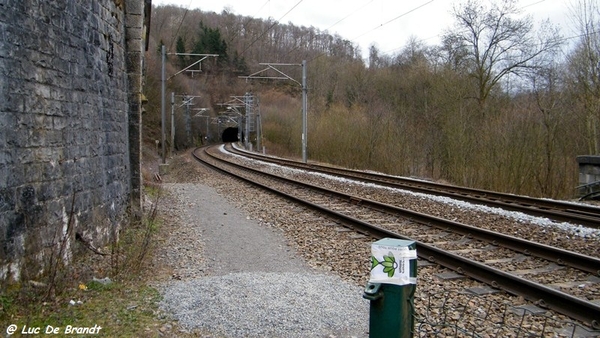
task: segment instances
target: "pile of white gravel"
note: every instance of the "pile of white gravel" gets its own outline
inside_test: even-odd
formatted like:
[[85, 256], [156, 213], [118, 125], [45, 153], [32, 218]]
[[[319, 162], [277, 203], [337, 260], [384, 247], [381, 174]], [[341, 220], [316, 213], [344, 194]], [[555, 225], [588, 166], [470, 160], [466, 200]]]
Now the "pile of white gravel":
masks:
[[229, 337], [368, 337], [368, 318], [369, 308], [368, 301], [362, 299], [362, 289], [341, 281], [338, 277], [307, 273], [278, 273], [260, 272], [258, 273], [239, 273], [181, 281], [169, 285], [164, 294], [163, 309], [170, 311], [183, 327], [190, 330], [198, 328]]

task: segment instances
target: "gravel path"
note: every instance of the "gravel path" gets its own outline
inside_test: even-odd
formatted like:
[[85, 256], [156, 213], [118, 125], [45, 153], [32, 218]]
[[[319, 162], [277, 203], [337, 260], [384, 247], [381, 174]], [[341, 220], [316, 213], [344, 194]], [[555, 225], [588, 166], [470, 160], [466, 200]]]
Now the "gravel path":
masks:
[[172, 223], [171, 236], [166, 240], [169, 245], [157, 256], [162, 263], [172, 267], [171, 278], [160, 286], [164, 298], [160, 307], [172, 315], [183, 328], [191, 331], [198, 329], [213, 336], [239, 337], [368, 337], [368, 302], [362, 298], [362, 289], [331, 274], [325, 274], [310, 267], [299, 258], [294, 249], [287, 245], [281, 231], [257, 222], [229, 203], [212, 188], [199, 183], [162, 184], [170, 194], [165, 210]]

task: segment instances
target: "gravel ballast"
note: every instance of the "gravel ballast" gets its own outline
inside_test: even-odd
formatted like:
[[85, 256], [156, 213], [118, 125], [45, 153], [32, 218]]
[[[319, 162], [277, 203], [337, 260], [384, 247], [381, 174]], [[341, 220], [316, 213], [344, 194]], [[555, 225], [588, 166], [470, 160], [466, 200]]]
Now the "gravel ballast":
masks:
[[[164, 184], [172, 200], [167, 203], [167, 209], [177, 227], [175, 234], [185, 234], [181, 241], [170, 239], [173, 244], [160, 256], [175, 266], [171, 279], [160, 286], [163, 297], [161, 308], [179, 322], [182, 327], [191, 331], [198, 329], [216, 336], [243, 337], [368, 337], [369, 302], [362, 298], [363, 289], [344, 280], [337, 276], [313, 269], [303, 262], [286, 242], [280, 230], [268, 227], [252, 219], [230, 204], [211, 187], [195, 183], [179, 184]], [[196, 251], [192, 256], [188, 251]]]

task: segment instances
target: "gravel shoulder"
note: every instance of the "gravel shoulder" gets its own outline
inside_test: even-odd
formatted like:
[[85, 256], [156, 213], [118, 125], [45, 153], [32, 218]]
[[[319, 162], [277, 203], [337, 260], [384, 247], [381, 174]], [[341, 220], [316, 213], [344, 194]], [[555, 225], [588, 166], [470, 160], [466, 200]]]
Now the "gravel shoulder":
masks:
[[195, 163], [194, 173], [189, 172], [191, 165], [189, 156], [184, 155], [173, 161], [173, 172], [165, 177], [165, 181], [184, 181], [179, 183], [162, 183], [166, 194], [159, 203], [165, 221], [164, 234], [155, 256], [157, 287], [163, 296], [160, 308], [178, 323], [184, 333], [199, 333], [203, 336], [228, 337], [368, 337], [368, 302], [362, 298], [362, 288], [322, 269], [316, 269], [305, 262], [286, 239], [282, 231], [269, 223], [253, 218], [231, 202], [244, 200], [243, 196], [235, 197], [218, 187], [231, 187], [233, 183], [221, 175], [209, 172]]

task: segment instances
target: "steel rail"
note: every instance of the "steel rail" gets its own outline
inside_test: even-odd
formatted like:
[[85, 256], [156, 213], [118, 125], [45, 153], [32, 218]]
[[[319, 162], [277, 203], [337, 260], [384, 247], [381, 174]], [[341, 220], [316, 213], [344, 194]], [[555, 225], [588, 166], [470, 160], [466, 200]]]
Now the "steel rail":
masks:
[[[417, 253], [419, 257], [436, 263], [512, 294], [520, 296], [543, 307], [548, 308], [590, 325], [595, 329], [600, 329], [600, 306], [552, 288], [525, 279], [494, 268], [473, 260], [456, 255], [419, 241], [415, 241], [417, 245]], [[313, 203], [227, 171], [203, 160], [194, 151], [193, 155], [197, 160], [221, 171], [281, 196], [327, 214], [362, 233], [366, 233], [377, 239], [387, 237], [414, 240], [409, 238], [343, 214]], [[363, 199], [357, 200], [351, 196], [332, 191], [305, 183], [283, 178], [213, 157], [204, 150], [207, 155], [219, 161], [225, 162], [229, 165], [282, 181], [289, 182], [332, 195], [341, 196], [356, 202], [365, 203], [370, 202]], [[414, 213], [411, 219], [431, 225], [441, 219], [427, 215]], [[540, 251], [551, 251], [552, 247], [519, 239], [521, 244], [536, 244], [540, 246]], [[588, 260], [597, 266], [598, 262], [595, 258], [573, 253], [577, 257]], [[376, 202], [381, 207], [398, 209], [398, 208]], [[501, 236], [500, 241], [508, 240], [511, 236]], [[564, 250], [558, 250], [562, 254], [570, 254], [571, 252]], [[490, 233], [485, 236], [491, 236], [494, 232], [484, 231]], [[539, 251], [531, 250], [531, 254]], [[459, 225], [461, 223], [451, 222]], [[472, 232], [474, 237], [476, 232]]]
[[[287, 178], [284, 179], [334, 197], [351, 201], [355, 204], [360, 204], [373, 209], [402, 216], [413, 221], [442, 229], [447, 229], [453, 232], [484, 241], [496, 246], [501, 246], [518, 252], [552, 261], [560, 265], [566, 265], [595, 275], [600, 276], [600, 258], [586, 255], [571, 251], [558, 248], [489, 230], [480, 228], [403, 208], [397, 206], [375, 201], [357, 196], [339, 192], [310, 184]], [[277, 176], [254, 169], [241, 166], [234, 163], [229, 163], [241, 168], [272, 177], [281, 178]]]
[[268, 162], [277, 163], [304, 169], [341, 176], [350, 179], [401, 189], [433, 195], [443, 196], [459, 200], [501, 208], [506, 210], [517, 211], [536, 216], [544, 217], [558, 221], [576, 223], [595, 228], [600, 228], [600, 208], [596, 207], [553, 200], [535, 198], [531, 197], [457, 186], [414, 179], [360, 171], [314, 164], [306, 164], [292, 160], [261, 155], [232, 147], [235, 154]]

